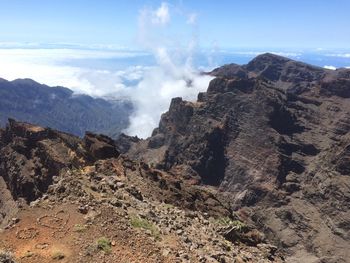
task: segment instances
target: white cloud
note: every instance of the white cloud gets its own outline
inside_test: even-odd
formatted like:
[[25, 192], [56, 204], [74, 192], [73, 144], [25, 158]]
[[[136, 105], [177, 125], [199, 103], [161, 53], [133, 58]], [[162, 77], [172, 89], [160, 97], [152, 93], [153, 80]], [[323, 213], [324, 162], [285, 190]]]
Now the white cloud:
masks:
[[220, 50], [220, 52], [224, 53], [241, 55], [248, 56], [257, 56], [265, 53], [269, 53], [281, 56], [288, 57], [292, 57], [297, 58], [301, 56], [302, 54], [303, 53], [291, 52], [273, 51], [266, 50], [264, 51], [236, 51], [224, 50]]
[[190, 14], [189, 14], [186, 22], [188, 22], [186, 23], [192, 25], [196, 24], [198, 14], [197, 16], [197, 13], [192, 13]]
[[[125, 131], [130, 134], [139, 136], [144, 138], [150, 135], [152, 131], [158, 124], [161, 114], [166, 111], [172, 98], [180, 96], [189, 100], [195, 99], [199, 91], [203, 91], [207, 89], [210, 77], [200, 75], [191, 67], [191, 55], [186, 53], [194, 47], [193, 41], [189, 41], [188, 49], [183, 50], [171, 51], [164, 45], [154, 45], [153, 55], [157, 63], [153, 66], [143, 66], [139, 65], [126, 67], [122, 70], [103, 70], [86, 67], [71, 66], [70, 61], [89, 59], [124, 58], [133, 57], [143, 53], [139, 52], [135, 53], [127, 51], [123, 52], [119, 51], [110, 52], [104, 51], [57, 49], [0, 49], [0, 77], [10, 80], [21, 78], [30, 78], [41, 83], [51, 86], [62, 86], [70, 88], [76, 93], [81, 93], [94, 96], [109, 97], [126, 97], [131, 99], [136, 106], [136, 110], [130, 119], [132, 125]], [[175, 62], [174, 57], [185, 57], [184, 62]]]
[[189, 67], [182, 65], [175, 65], [169, 56], [169, 54], [165, 49], [161, 49], [157, 57], [158, 61], [158, 66], [152, 68], [146, 71], [143, 79], [139, 82], [137, 86], [129, 90], [129, 94], [136, 105], [136, 110], [132, 115], [130, 119], [130, 126], [124, 131], [128, 134], [133, 135], [137, 135], [142, 138], [150, 136], [154, 128], [158, 126], [161, 114], [168, 109], [171, 99], [179, 96], [186, 100], [192, 100], [196, 99], [198, 92], [207, 90], [209, 81], [213, 78], [209, 76], [203, 76]]
[[[147, 50], [152, 53], [156, 61], [156, 65], [146, 70], [142, 79], [134, 88], [129, 90], [132, 98], [136, 107], [135, 111], [130, 118], [130, 126], [124, 131], [130, 135], [137, 135], [142, 138], [150, 136], [153, 129], [158, 126], [161, 114], [168, 109], [171, 99], [175, 97], [181, 97], [186, 100], [195, 100], [199, 92], [207, 90], [208, 84], [212, 77], [201, 75], [192, 67], [192, 59], [193, 53], [197, 48], [197, 35], [193, 34], [187, 39], [182, 41], [173, 34], [169, 38], [167, 34], [171, 25], [159, 28], [155, 22], [155, 13], [158, 20], [162, 17], [166, 18], [170, 11], [167, 4], [164, 3], [156, 10], [143, 9], [140, 13], [139, 20], [139, 40], [141, 45]], [[190, 15], [180, 12], [176, 18], [178, 22], [182, 20], [189, 25], [189, 31], [193, 32], [192, 26], [196, 18], [193, 14], [191, 24], [187, 23]], [[163, 25], [170, 23], [170, 19], [163, 19]]]
[[[181, 97], [187, 100], [195, 100], [199, 91], [205, 91], [212, 77], [201, 75], [192, 65], [193, 52], [197, 50], [197, 36], [192, 27], [196, 19], [196, 14], [175, 13], [177, 21], [182, 19], [184, 24], [188, 23], [189, 39], [177, 38], [174, 32], [169, 33], [170, 15], [171, 11], [167, 3], [162, 3], [157, 9], [142, 9], [139, 15], [139, 41], [145, 52], [126, 49], [116, 50], [111, 47], [102, 47], [94, 45], [90, 47], [82, 46], [71, 48], [70, 44], [64, 44], [64, 48], [53, 47], [52, 49], [44, 48], [39, 44], [33, 44], [29, 47], [24, 48], [21, 44], [16, 44], [14, 49], [9, 45], [1, 49], [0, 43], [0, 77], [12, 80], [18, 78], [31, 78], [39, 82], [52, 86], [65, 86], [78, 93], [85, 93], [93, 96], [112, 97], [127, 97], [132, 100], [136, 108], [130, 119], [131, 123], [126, 132], [131, 135], [137, 135], [143, 138], [150, 136], [153, 129], [158, 126], [161, 114], [167, 110], [173, 97]], [[101, 69], [98, 65], [91, 67], [82, 63], [72, 63], [72, 61], [85, 61], [89, 60], [98, 61], [137, 57], [152, 54], [156, 62], [153, 66], [132, 65], [119, 70], [111, 70]]]
[[142, 72], [141, 68], [130, 67], [122, 71], [110, 71], [94, 69], [87, 67], [72, 66], [69, 61], [76, 60], [126, 58], [140, 56], [141, 52], [117, 51], [85, 50], [73, 49], [19, 49], [15, 49], [0, 49], [0, 77], [5, 79], [12, 80], [19, 78], [30, 78], [41, 83], [51, 86], [63, 86], [71, 89], [77, 93], [82, 93], [94, 96], [104, 96], [114, 94], [118, 94], [124, 87], [123, 80], [136, 80], [141, 78]]
[[334, 57], [349, 58], [350, 58], [350, 53], [329, 53], [331, 54], [326, 54], [326, 56]]
[[334, 66], [330, 65], [325, 65], [324, 68], [327, 69], [331, 70], [335, 70], [338, 69]]
[[170, 17], [169, 8], [167, 3], [163, 2], [160, 7], [156, 10], [151, 13], [153, 13], [152, 22], [152, 23], [157, 24], [165, 25], [170, 21]]

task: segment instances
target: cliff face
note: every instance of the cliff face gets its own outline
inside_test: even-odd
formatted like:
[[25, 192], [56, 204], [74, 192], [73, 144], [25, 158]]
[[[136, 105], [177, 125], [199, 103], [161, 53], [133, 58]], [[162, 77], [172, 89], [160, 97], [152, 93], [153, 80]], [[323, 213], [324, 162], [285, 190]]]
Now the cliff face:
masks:
[[53, 177], [58, 175], [65, 168], [78, 168], [93, 162], [98, 159], [117, 157], [118, 153], [112, 140], [104, 136], [87, 133], [83, 140], [72, 135], [46, 128], [41, 127], [26, 123], [10, 120], [8, 125], [5, 130], [0, 130], [0, 174], [7, 183], [9, 189], [15, 199], [19, 197], [25, 198], [28, 201], [32, 201], [42, 195], [53, 182]]
[[142, 262], [149, 263], [180, 262], [283, 262], [283, 254], [265, 238], [264, 234], [238, 216], [233, 214], [226, 200], [215, 190], [204, 186], [192, 185], [163, 171], [155, 169], [142, 162], [136, 162], [118, 153], [112, 139], [102, 135], [87, 133], [83, 139], [61, 132], [11, 120], [5, 130], [0, 131], [0, 258], [15, 258], [12, 262], [55, 262], [60, 259], [64, 262]]
[[159, 125], [150, 138], [144, 141], [130, 143], [129, 155], [144, 160], [177, 176], [188, 179], [192, 182], [218, 186], [221, 191], [226, 192], [233, 208], [240, 213], [247, 215], [282, 247], [289, 251], [291, 262], [348, 262], [350, 245], [350, 202], [350, 70], [342, 69], [333, 71], [315, 67], [271, 54], [265, 54], [259, 56], [246, 65], [241, 66], [233, 64], [224, 66], [209, 73], [216, 77], [209, 85], [207, 92], [199, 94], [197, 102], [187, 102], [179, 98], [173, 99], [168, 112], [163, 115]]

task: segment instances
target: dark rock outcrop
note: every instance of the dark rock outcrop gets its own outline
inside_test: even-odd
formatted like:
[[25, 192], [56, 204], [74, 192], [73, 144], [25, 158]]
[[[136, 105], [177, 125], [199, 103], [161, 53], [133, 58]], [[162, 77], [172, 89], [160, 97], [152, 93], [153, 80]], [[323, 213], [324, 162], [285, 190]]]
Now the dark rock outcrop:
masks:
[[150, 138], [133, 144], [128, 151], [129, 156], [141, 159], [171, 173], [175, 176], [202, 183], [217, 186], [231, 199], [232, 208], [238, 212], [247, 215], [278, 245], [289, 252], [291, 262], [348, 262], [350, 247], [349, 217], [350, 183], [349, 171], [350, 115], [350, 70], [342, 69], [334, 71], [313, 66], [271, 54], [262, 54], [246, 65], [240, 66], [232, 63], [210, 72], [217, 77], [210, 82], [207, 92], [199, 94], [197, 102], [187, 102], [179, 98], [173, 99], [168, 112], [163, 114], [159, 125]]
[[84, 140], [68, 134], [47, 128], [44, 128], [26, 123], [9, 120], [9, 123], [5, 130], [1, 130], [0, 135], [0, 172], [14, 198], [22, 197], [29, 201], [34, 200], [45, 192], [50, 184], [52, 184], [53, 177], [59, 175], [60, 171], [65, 168], [77, 168], [100, 159], [110, 158], [118, 156], [113, 140], [105, 136], [87, 133]]
[[90, 132], [87, 132], [84, 138], [83, 137], [84, 145], [85, 149], [91, 154], [92, 160], [97, 161], [95, 160], [106, 159], [116, 157], [120, 154], [119, 153], [116, 148], [116, 146], [113, 140], [107, 136], [103, 135], [97, 135]]

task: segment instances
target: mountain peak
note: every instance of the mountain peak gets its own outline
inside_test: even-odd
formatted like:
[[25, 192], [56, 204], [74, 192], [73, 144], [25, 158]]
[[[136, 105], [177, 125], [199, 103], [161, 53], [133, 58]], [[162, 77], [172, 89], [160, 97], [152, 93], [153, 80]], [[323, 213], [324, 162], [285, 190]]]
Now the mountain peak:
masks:
[[265, 67], [269, 65], [283, 65], [293, 60], [282, 56], [271, 53], [266, 53], [259, 55], [249, 62], [247, 65], [248, 70], [254, 69], [254, 68], [258, 66], [259, 67], [263, 66]]
[[41, 85], [41, 84], [37, 82], [32, 79], [28, 78], [19, 78], [21, 79], [16, 79], [12, 81], [10, 81], [14, 84], [25, 85], [36, 86]]
[[283, 89], [287, 89], [291, 86], [305, 82], [320, 81], [326, 76], [332, 73], [323, 68], [311, 65], [272, 53], [266, 53], [259, 55], [253, 59], [246, 65], [229, 64], [213, 70], [210, 74], [214, 76], [221, 77], [229, 79], [234, 78], [255, 78], [260, 76], [267, 80], [274, 82], [280, 81], [284, 82]]

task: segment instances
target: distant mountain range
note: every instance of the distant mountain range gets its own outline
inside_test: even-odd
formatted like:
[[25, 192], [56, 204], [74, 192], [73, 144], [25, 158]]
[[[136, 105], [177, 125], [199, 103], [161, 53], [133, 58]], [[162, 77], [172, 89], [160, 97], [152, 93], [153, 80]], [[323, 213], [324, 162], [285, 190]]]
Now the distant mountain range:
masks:
[[100, 98], [95, 98], [85, 95], [74, 95], [72, 90], [62, 87], [51, 87], [36, 82], [30, 79], [19, 79], [12, 81], [8, 81], [4, 79], [0, 79], [0, 126], [4, 127], [9, 117], [21, 121], [25, 121], [57, 129], [80, 136], [84, 135], [85, 131], [89, 131], [106, 134], [112, 137], [117, 137], [123, 129], [128, 126], [128, 118], [132, 110], [132, 103], [127, 100], [108, 100]]

